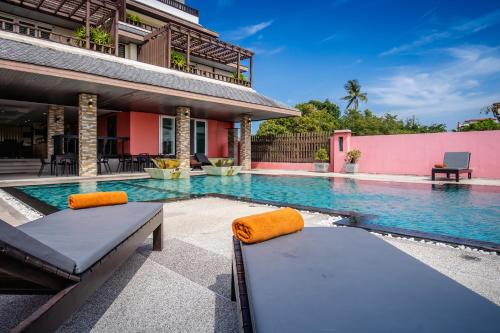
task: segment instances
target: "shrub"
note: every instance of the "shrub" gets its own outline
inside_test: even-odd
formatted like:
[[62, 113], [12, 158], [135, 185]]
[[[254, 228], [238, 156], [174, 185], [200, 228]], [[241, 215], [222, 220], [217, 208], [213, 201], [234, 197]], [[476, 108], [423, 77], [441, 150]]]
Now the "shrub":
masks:
[[186, 57], [182, 54], [176, 51], [172, 50], [171, 55], [171, 63], [174, 67], [178, 67], [180, 68], [185, 66], [186, 64]]
[[[90, 41], [93, 43], [100, 45], [104, 45], [108, 46], [110, 45], [112, 40], [111, 35], [111, 34], [101, 28], [93, 27], [90, 30]], [[74, 32], [74, 37], [83, 40], [87, 39], [86, 38], [86, 28], [83, 26], [79, 26]]]
[[138, 23], [137, 24], [141, 23], [141, 19], [138, 15], [130, 13], [127, 13], [127, 18], [134, 23]]
[[360, 151], [356, 149], [350, 151], [346, 154], [345, 161], [348, 163], [355, 164], [360, 159], [361, 155], [361, 151]]
[[[239, 78], [242, 81], [248, 81], [247, 77], [242, 73], [240, 73]], [[235, 72], [233, 72], [232, 75], [233, 78], [237, 79], [238, 77], [237, 73]]]
[[326, 149], [324, 148], [320, 148], [315, 152], [314, 159], [317, 161], [321, 162], [325, 162], [329, 161], [329, 156]]

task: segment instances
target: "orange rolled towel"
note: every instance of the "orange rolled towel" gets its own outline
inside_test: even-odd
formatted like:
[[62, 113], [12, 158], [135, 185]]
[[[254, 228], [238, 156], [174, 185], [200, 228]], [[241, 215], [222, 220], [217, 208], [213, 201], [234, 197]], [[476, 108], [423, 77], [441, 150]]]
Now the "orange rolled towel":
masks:
[[302, 216], [297, 210], [290, 208], [285, 208], [274, 211], [235, 219], [232, 224], [232, 231], [236, 238], [247, 244], [261, 242], [280, 236], [296, 232], [302, 230], [304, 226], [304, 221]]
[[442, 164], [435, 164], [434, 167], [437, 168], [445, 168], [448, 166], [444, 163]]
[[78, 209], [94, 207], [103, 206], [113, 205], [124, 204], [128, 202], [128, 198], [126, 192], [120, 191], [114, 192], [99, 192], [80, 194], [73, 194], [68, 197], [68, 206], [73, 209]]

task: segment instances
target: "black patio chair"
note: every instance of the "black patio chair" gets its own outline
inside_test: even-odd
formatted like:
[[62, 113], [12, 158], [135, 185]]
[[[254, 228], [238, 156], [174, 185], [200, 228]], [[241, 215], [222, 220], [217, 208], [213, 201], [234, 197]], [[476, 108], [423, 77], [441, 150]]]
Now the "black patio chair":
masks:
[[241, 332], [497, 332], [500, 325], [500, 310], [497, 305], [386, 242], [364, 230], [350, 227], [340, 228], [310, 227], [298, 232], [259, 243], [246, 245], [234, 238], [232, 299], [237, 301]]
[[211, 165], [211, 163], [207, 156], [203, 153], [195, 153], [194, 155], [196, 160], [200, 163], [201, 163], [202, 166], [207, 165]]
[[117, 168], [116, 172], [118, 173], [121, 172], [127, 172], [131, 171], [132, 167], [132, 155], [128, 154], [123, 154], [125, 155], [120, 155], [118, 161], [119, 162]]
[[446, 152], [444, 155], [443, 168], [432, 168], [432, 179], [434, 182], [436, 174], [441, 174], [445, 173], [447, 176], [447, 178], [450, 178], [450, 174], [454, 174], [456, 182], [459, 182], [459, 175], [462, 173], [468, 173], [468, 179], [471, 179], [472, 169], [469, 168], [471, 153], [469, 152]]
[[111, 174], [112, 172], [111, 168], [109, 164], [109, 158], [106, 156], [102, 155], [98, 155], [97, 164], [97, 168], [98, 174], [102, 174], [102, 166], [104, 166], [104, 170], [108, 173]]
[[162, 251], [162, 231], [163, 215], [161, 203], [128, 203], [123, 205], [100, 207], [76, 210], [66, 209], [20, 226], [16, 228], [0, 220], [0, 294], [47, 294], [52, 295], [45, 303], [17, 326], [12, 332], [53, 332], [98, 289], [144, 242], [149, 235], [153, 233], [153, 251]]
[[38, 177], [40, 177], [43, 173], [45, 166], [51, 164], [51, 163], [45, 161], [45, 158], [41, 157], [40, 158], [41, 165], [38, 173]]

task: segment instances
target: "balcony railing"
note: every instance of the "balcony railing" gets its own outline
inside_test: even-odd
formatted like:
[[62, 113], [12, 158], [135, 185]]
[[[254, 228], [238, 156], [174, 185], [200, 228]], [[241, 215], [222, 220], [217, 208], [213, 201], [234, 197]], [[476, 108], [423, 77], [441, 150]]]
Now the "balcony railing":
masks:
[[153, 31], [157, 30], [159, 28], [154, 27], [150, 25], [139, 22], [136, 22], [126, 17], [125, 22], [128, 24], [144, 29], [152, 32]]
[[91, 42], [88, 48], [86, 46], [86, 40], [70, 36], [54, 33], [50, 30], [38, 27], [16, 23], [0, 19], [0, 30], [6, 31], [18, 34], [49, 41], [76, 47], [88, 49], [99, 52], [113, 55], [115, 54], [115, 50], [114, 46], [108, 45], [104, 45]]
[[173, 69], [200, 76], [201, 76], [216, 80], [240, 85], [247, 87], [251, 87], [251, 81], [244, 79], [238, 79], [234, 77], [216, 73], [210, 71], [202, 70], [192, 66], [188, 67], [189, 66], [172, 66], [171, 69]]
[[199, 17], [199, 11], [196, 9], [186, 5], [180, 2], [173, 0], [156, 0], [162, 3], [170, 6], [185, 12], [194, 16]]

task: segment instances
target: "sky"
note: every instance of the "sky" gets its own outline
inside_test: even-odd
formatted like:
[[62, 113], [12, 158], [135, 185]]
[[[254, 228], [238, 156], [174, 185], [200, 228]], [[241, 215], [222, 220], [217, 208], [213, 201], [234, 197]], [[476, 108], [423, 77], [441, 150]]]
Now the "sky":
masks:
[[187, 4], [200, 10], [200, 24], [220, 33], [220, 39], [254, 50], [254, 88], [260, 93], [293, 106], [311, 99], [329, 99], [345, 109], [345, 104], [340, 98], [346, 94], [343, 87], [348, 79], [357, 79], [368, 94], [368, 103], [361, 105], [361, 109], [368, 108], [376, 114], [393, 113], [404, 119], [414, 116], [423, 124], [444, 123], [450, 131], [458, 121], [486, 116], [479, 111], [493, 102], [500, 102], [500, 0], [451, 1], [377, 0], [362, 1], [342, 0], [295, 1], [273, 0], [188, 0]]

